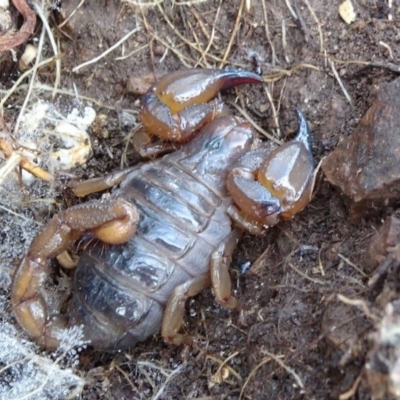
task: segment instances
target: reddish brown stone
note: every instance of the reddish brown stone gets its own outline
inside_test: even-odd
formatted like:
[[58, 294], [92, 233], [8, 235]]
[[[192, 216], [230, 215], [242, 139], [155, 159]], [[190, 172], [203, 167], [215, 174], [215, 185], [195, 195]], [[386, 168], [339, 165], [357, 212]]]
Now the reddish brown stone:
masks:
[[336, 149], [326, 157], [322, 165], [322, 170], [329, 181], [334, 185], [339, 187], [350, 200], [350, 216], [355, 222], [364, 216], [380, 212], [385, 206], [400, 203], [400, 78], [390, 83], [382, 85], [377, 92], [375, 101], [362, 118], [358, 126], [351, 136], [342, 141]]

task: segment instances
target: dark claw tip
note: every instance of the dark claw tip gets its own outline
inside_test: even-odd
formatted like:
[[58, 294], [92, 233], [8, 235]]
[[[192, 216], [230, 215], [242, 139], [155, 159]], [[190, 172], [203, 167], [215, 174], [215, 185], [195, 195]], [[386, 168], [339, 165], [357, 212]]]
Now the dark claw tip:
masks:
[[243, 84], [247, 84], [264, 83], [263, 77], [260, 75], [253, 72], [238, 69], [234, 68], [228, 68], [220, 70], [220, 78], [223, 82], [221, 89], [225, 89], [233, 87], [239, 85]]

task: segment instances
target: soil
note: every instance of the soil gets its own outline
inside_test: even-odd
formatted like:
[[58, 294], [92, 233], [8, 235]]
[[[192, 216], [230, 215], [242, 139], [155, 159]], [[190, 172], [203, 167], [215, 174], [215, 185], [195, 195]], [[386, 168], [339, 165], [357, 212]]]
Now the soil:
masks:
[[[66, 188], [67, 182], [100, 175], [140, 161], [127, 138], [137, 114], [139, 96], [154, 79], [179, 68], [236, 66], [256, 71], [260, 68], [267, 83], [265, 87], [245, 86], [222, 93], [222, 100], [239, 104], [259, 126], [282, 140], [288, 140], [296, 130], [295, 108], [301, 109], [309, 122], [313, 135], [313, 151], [316, 164], [344, 138], [351, 134], [370, 104], [370, 94], [375, 86], [396, 79], [400, 55], [400, 2], [368, 1], [353, 2], [357, 19], [348, 26], [339, 15], [337, 2], [313, 0], [280, 2], [225, 0], [211, 0], [185, 5], [167, 2], [143, 8], [130, 2], [86, 0], [64, 27], [54, 30], [61, 50], [61, 86], [98, 101], [93, 107], [104, 119], [90, 130], [94, 154], [85, 165], [60, 176], [57, 184], [29, 193], [36, 198], [50, 195], [58, 205], [43, 209], [32, 205], [28, 214], [34, 220], [45, 221], [55, 212], [77, 202]], [[342, 195], [318, 173], [312, 201], [306, 209], [289, 221], [282, 222], [260, 238], [246, 234], [235, 252], [231, 273], [235, 294], [244, 305], [242, 313], [226, 310], [215, 302], [210, 289], [188, 301], [184, 330], [194, 337], [193, 345], [176, 347], [164, 344], [159, 334], [125, 352], [114, 354], [99, 353], [89, 349], [81, 353], [79, 370], [88, 382], [80, 398], [87, 399], [359, 399], [375, 398], [364, 373], [379, 324], [364, 309], [342, 299], [364, 300], [374, 315], [382, 316], [385, 304], [376, 302], [367, 284], [369, 271], [364, 271], [366, 251], [371, 238], [392, 209], [382, 210], [378, 217], [352, 224]], [[19, 230], [3, 234], [3, 246], [14, 240], [19, 244], [8, 256], [14, 266], [29, 242], [37, 228], [34, 224], [22, 239]], [[135, 27], [139, 30], [107, 56], [73, 73], [73, 68], [105, 51]], [[79, 0], [61, 3], [62, 11], [52, 10], [50, 22], [54, 28], [78, 6]], [[55, 70], [43, 68], [38, 73], [39, 81], [52, 85]], [[18, 110], [11, 108], [4, 113], [5, 122], [11, 126]], [[121, 61], [116, 58], [135, 51], [133, 55]], [[51, 56], [51, 46], [45, 46], [46, 57]], [[399, 398], [387, 393], [382, 398]], [[12, 218], [3, 210], [5, 221]], [[59, 102], [71, 100], [65, 95]], [[12, 86], [2, 79], [5, 88]], [[19, 198], [19, 211], [24, 208]]]

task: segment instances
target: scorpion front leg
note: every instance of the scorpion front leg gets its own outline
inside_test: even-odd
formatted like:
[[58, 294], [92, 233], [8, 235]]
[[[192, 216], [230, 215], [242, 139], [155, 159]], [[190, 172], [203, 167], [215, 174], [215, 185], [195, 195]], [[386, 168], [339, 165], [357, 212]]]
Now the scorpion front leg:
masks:
[[116, 199], [105, 202], [90, 202], [72, 207], [55, 215], [36, 237], [31, 244], [27, 255], [22, 261], [15, 272], [11, 292], [11, 301], [14, 313], [19, 323], [33, 339], [48, 348], [53, 348], [58, 345], [57, 332], [65, 326], [65, 321], [60, 318], [50, 321], [44, 289], [45, 282], [51, 272], [48, 263], [48, 259], [59, 255], [71, 247], [74, 242], [83, 234], [87, 233], [109, 244], [120, 244], [126, 242], [135, 232], [139, 218], [135, 207], [123, 199]]

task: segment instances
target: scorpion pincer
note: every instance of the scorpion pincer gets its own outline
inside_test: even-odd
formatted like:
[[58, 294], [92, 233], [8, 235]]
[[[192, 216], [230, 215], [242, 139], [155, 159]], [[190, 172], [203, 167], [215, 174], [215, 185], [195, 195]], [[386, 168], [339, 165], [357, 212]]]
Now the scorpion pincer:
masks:
[[[58, 213], [38, 234], [16, 271], [12, 286], [11, 301], [16, 318], [29, 335], [48, 349], [58, 346], [61, 331], [68, 326], [83, 325], [84, 337], [97, 349], [114, 350], [130, 347], [160, 330], [165, 341], [173, 344], [188, 343], [191, 337], [179, 332], [183, 321], [185, 301], [211, 285], [218, 303], [230, 308], [239, 308], [239, 302], [231, 293], [231, 282], [228, 271], [234, 249], [243, 229], [259, 234], [283, 218], [289, 219], [308, 204], [312, 190], [313, 160], [311, 152], [309, 128], [301, 112], [297, 111], [299, 126], [297, 137], [280, 147], [259, 140], [248, 122], [235, 116], [225, 115], [219, 102], [209, 102], [220, 89], [244, 83], [259, 83], [263, 80], [255, 73], [233, 70], [187, 70], [168, 75], [156, 83], [142, 99], [141, 115], [144, 126], [164, 140], [186, 142], [179, 150], [160, 158], [105, 177], [85, 182], [76, 188], [76, 194], [83, 195], [119, 184], [108, 200], [86, 202]], [[51, 272], [48, 259], [64, 254], [82, 234], [93, 238], [81, 254], [74, 276], [73, 293], [68, 316], [50, 313], [44, 286]]]

